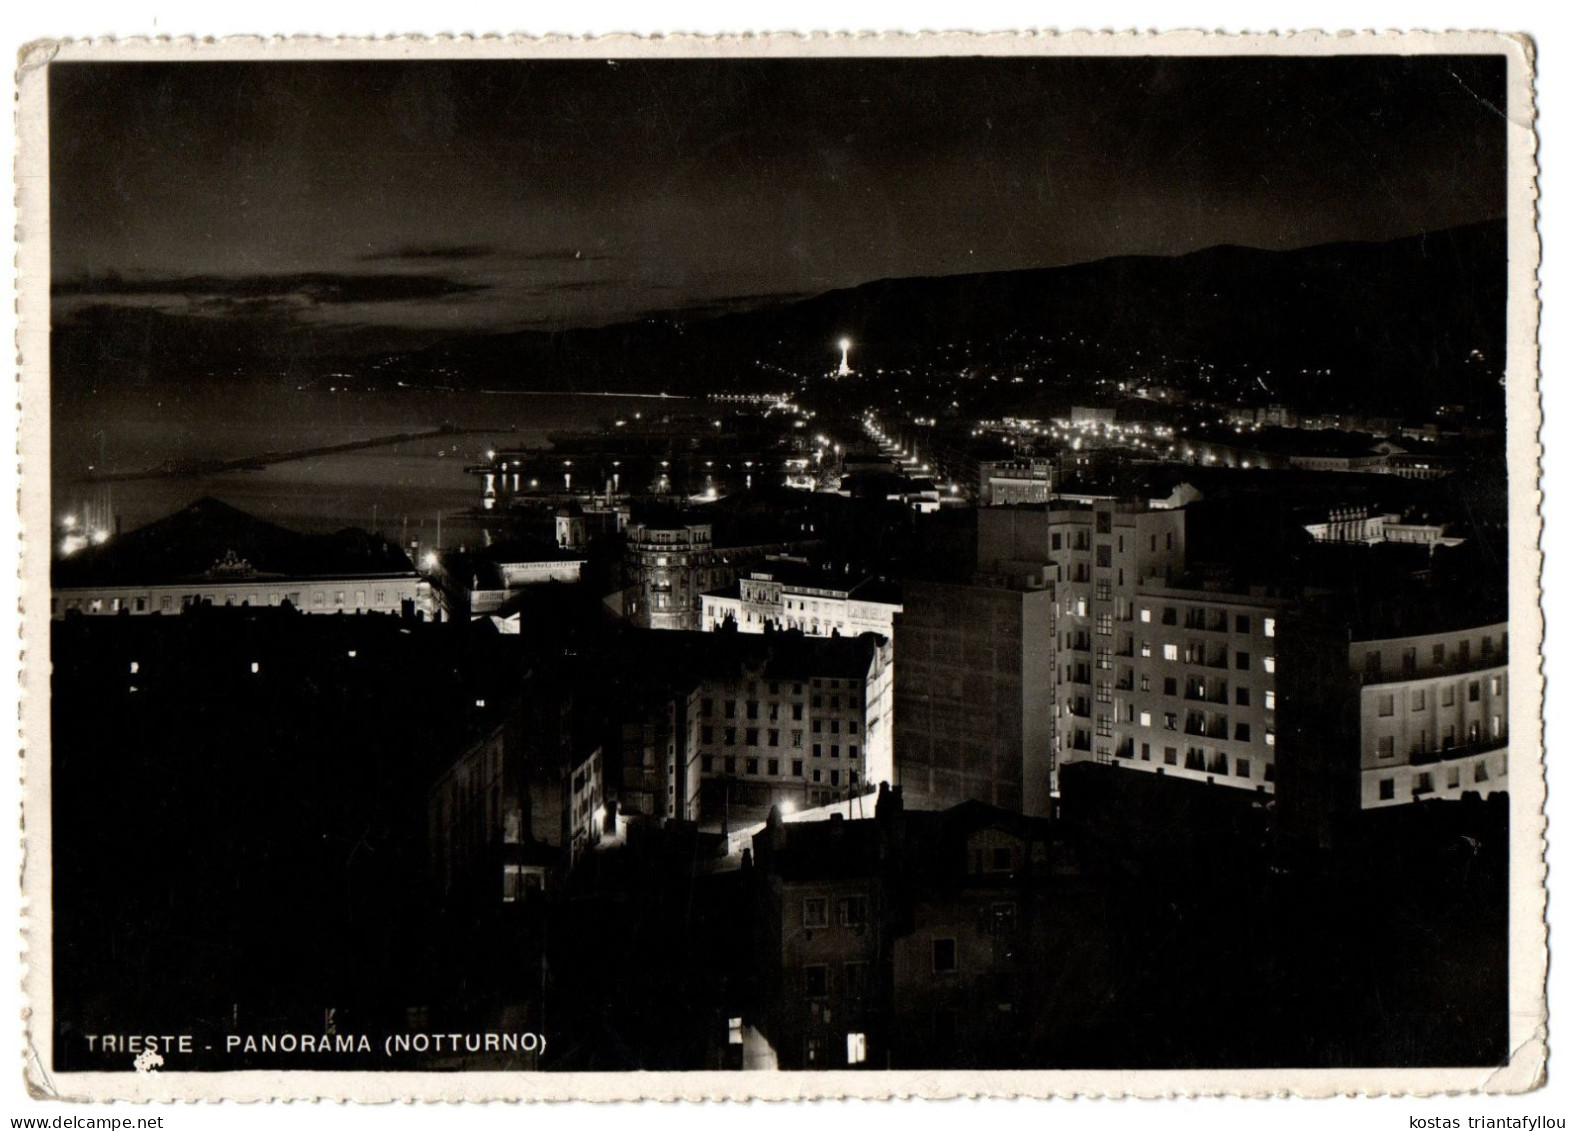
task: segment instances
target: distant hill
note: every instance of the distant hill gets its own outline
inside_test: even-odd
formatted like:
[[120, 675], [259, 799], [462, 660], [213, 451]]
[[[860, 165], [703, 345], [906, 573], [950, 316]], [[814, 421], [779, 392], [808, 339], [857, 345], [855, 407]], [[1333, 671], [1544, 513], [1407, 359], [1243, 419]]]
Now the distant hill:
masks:
[[978, 343], [1024, 335], [1076, 333], [1129, 349], [1231, 363], [1335, 369], [1338, 388], [1320, 388], [1317, 396], [1364, 402], [1381, 393], [1405, 401], [1433, 390], [1438, 377], [1458, 369], [1472, 349], [1484, 352], [1477, 372], [1502, 369], [1507, 244], [1502, 223], [1469, 226], [1392, 242], [1333, 244], [1282, 253], [1224, 246], [1177, 257], [1126, 257], [1048, 269], [879, 281], [775, 307], [701, 319], [671, 315], [600, 328], [551, 333], [528, 332], [445, 342], [406, 356], [392, 369], [408, 380], [455, 380], [506, 387], [561, 389], [661, 389], [674, 393], [782, 387], [782, 375], [756, 361], [800, 372], [824, 371], [833, 359], [831, 343], [845, 333], [857, 341], [857, 361], [894, 368], [932, 356], [937, 347], [969, 338]]
[[1401, 405], [1438, 399], [1475, 349], [1477, 377], [1503, 369], [1507, 234], [1501, 221], [1386, 242], [1333, 244], [1281, 252], [1222, 246], [1176, 257], [1124, 257], [1056, 268], [880, 281], [773, 306], [719, 315], [671, 313], [605, 327], [458, 338], [378, 359], [311, 356], [298, 327], [227, 327], [218, 321], [100, 308], [56, 330], [53, 351], [57, 381], [144, 379], [161, 370], [246, 365], [292, 375], [352, 366], [374, 379], [430, 385], [547, 390], [617, 390], [683, 393], [777, 389], [792, 383], [783, 373], [825, 372], [833, 360], [832, 341], [846, 333], [857, 341], [856, 362], [895, 368], [934, 358], [938, 348], [965, 340], [990, 344], [979, 356], [1005, 360], [1036, 335], [1082, 335], [1128, 352], [1295, 369], [1335, 369], [1333, 380], [1320, 379], [1316, 400]]

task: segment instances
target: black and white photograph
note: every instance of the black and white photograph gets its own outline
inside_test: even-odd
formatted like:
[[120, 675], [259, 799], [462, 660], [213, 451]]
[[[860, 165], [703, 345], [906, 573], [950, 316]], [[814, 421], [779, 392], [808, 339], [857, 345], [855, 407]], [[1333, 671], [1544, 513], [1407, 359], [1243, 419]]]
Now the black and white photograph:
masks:
[[1523, 138], [1528, 58], [1510, 36], [1370, 40], [1350, 51], [1298, 39], [1229, 51], [1163, 37], [1110, 49], [1010, 43], [573, 43], [563, 50], [62, 50], [34, 73], [39, 336], [23, 336], [23, 470], [48, 529], [29, 530], [28, 761], [28, 895], [48, 928], [31, 936], [33, 1079], [127, 1095], [159, 1078], [226, 1096], [234, 1074], [350, 1073], [437, 1082], [485, 1072], [574, 1095], [577, 1077], [701, 1076], [746, 1097], [836, 1079], [838, 1095], [905, 1074], [1117, 1074], [1306, 1073], [1314, 1080], [1539, 1079], [1543, 967], [1535, 376]]

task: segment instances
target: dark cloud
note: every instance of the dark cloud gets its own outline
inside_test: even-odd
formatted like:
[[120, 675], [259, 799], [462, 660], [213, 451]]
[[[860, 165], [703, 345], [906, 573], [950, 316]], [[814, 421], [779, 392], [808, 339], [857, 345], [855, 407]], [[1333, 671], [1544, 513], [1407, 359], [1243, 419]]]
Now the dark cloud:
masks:
[[488, 286], [434, 276], [394, 274], [348, 274], [313, 272], [290, 274], [232, 276], [203, 275], [169, 278], [129, 278], [117, 275], [93, 276], [55, 282], [52, 291], [56, 298], [170, 297], [198, 303], [224, 302], [239, 303], [263, 300], [292, 300], [303, 305], [398, 302], [437, 299], [485, 290]]
[[520, 253], [512, 257], [522, 261], [535, 262], [562, 262], [607, 260], [615, 257], [604, 251], [569, 248], [554, 248]]
[[404, 261], [423, 262], [427, 261], [458, 262], [483, 259], [496, 253], [494, 247], [478, 244], [433, 244], [406, 246], [390, 250], [367, 253], [358, 258], [365, 262]]

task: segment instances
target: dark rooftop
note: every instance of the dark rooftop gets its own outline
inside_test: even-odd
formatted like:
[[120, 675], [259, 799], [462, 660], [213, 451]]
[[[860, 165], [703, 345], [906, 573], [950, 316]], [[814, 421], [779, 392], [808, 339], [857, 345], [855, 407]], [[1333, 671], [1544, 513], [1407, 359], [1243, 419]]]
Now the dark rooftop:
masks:
[[264, 577], [297, 578], [414, 575], [415, 569], [404, 551], [377, 535], [351, 528], [328, 535], [303, 534], [270, 523], [206, 496], [178, 512], [53, 563], [53, 582], [56, 587], [170, 583], [190, 579], [224, 577]]

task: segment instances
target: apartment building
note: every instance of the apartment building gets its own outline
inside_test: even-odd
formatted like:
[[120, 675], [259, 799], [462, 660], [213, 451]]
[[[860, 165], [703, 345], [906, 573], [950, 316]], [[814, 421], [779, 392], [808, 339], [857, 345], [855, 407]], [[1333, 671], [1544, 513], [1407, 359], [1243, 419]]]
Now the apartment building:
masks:
[[1315, 608], [1293, 619], [1285, 648], [1286, 694], [1283, 807], [1289, 829], [1302, 839], [1327, 844], [1358, 813], [1434, 800], [1454, 800], [1506, 791], [1509, 773], [1508, 627], [1502, 619], [1441, 632], [1406, 632], [1352, 629]]
[[979, 569], [1010, 576], [1037, 577], [1054, 593], [1053, 663], [1050, 694], [1053, 703], [1054, 767], [1087, 760], [1259, 792], [1272, 792], [1275, 779], [1276, 629], [1282, 603], [1271, 597], [1192, 587], [1185, 583], [1185, 509], [1161, 509], [1138, 503], [1097, 501], [1091, 505], [1060, 508], [999, 508], [979, 513]]
[[731, 585], [701, 596], [701, 629], [715, 631], [730, 623], [740, 632], [762, 633], [770, 629], [796, 630], [810, 636], [852, 635], [873, 632], [890, 638], [894, 615], [902, 609], [900, 587], [880, 579], [815, 567], [801, 562], [768, 562], [760, 569], [752, 570]]

